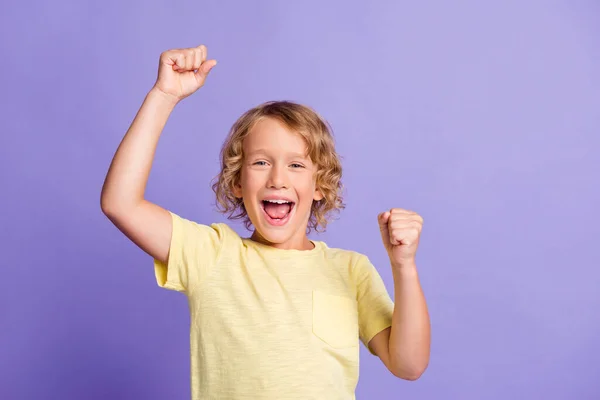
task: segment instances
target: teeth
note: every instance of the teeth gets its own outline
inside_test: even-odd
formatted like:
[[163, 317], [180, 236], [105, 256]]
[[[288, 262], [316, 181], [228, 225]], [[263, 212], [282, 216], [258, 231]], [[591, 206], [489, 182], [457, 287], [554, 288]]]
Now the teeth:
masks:
[[282, 204], [291, 203], [290, 201], [282, 200], [265, 200], [265, 201], [278, 204]]

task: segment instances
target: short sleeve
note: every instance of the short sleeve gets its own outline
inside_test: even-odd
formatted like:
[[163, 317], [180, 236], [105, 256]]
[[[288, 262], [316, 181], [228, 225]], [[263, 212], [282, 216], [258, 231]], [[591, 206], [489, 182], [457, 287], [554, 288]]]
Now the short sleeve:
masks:
[[392, 325], [392, 320], [394, 304], [389, 294], [379, 273], [366, 256], [361, 255], [358, 260], [354, 268], [354, 274], [356, 278], [359, 328], [360, 339], [367, 348], [372, 353], [368, 345], [371, 339], [378, 333]]
[[224, 241], [222, 224], [204, 225], [188, 220], [170, 212], [172, 220], [172, 232], [168, 258], [166, 264], [154, 258], [154, 267], [157, 284], [163, 288], [186, 293], [196, 285], [202, 282], [210, 269], [217, 261]]

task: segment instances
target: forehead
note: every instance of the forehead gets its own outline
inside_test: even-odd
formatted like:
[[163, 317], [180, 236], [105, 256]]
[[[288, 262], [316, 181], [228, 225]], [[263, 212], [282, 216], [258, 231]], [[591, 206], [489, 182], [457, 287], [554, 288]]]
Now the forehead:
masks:
[[297, 153], [303, 155], [307, 154], [307, 145], [304, 138], [296, 132], [290, 129], [284, 123], [272, 118], [263, 118], [253, 125], [243, 142], [243, 146], [245, 154], [250, 154], [257, 151]]

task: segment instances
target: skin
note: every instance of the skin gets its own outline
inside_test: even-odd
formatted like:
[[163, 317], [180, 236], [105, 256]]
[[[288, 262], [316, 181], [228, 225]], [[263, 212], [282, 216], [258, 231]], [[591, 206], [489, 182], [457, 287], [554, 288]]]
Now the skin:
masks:
[[[313, 201], [321, 200], [323, 196], [316, 186], [316, 167], [310, 158], [306, 155], [307, 149], [303, 138], [290, 130], [278, 120], [270, 118], [264, 118], [255, 124], [243, 142], [244, 162], [241, 172], [240, 183], [234, 190], [234, 196], [242, 198], [249, 217], [255, 228], [252, 239], [281, 249], [289, 249], [308, 250], [314, 247], [306, 235], [306, 231]], [[262, 199], [269, 195], [282, 196], [295, 202], [289, 222], [282, 226], [274, 226], [269, 224], [262, 208]]]

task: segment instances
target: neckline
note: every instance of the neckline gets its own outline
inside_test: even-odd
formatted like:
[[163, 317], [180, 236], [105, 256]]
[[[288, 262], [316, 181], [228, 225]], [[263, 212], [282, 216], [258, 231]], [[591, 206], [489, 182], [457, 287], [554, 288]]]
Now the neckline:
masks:
[[306, 250], [292, 249], [282, 249], [271, 246], [255, 241], [248, 237], [246, 238], [242, 238], [242, 242], [248, 247], [254, 248], [264, 253], [268, 253], [273, 255], [284, 256], [292, 256], [296, 257], [301, 256], [308, 256], [316, 254], [320, 252], [325, 246], [323, 242], [315, 240], [310, 240], [314, 247], [311, 249]]

